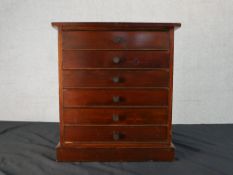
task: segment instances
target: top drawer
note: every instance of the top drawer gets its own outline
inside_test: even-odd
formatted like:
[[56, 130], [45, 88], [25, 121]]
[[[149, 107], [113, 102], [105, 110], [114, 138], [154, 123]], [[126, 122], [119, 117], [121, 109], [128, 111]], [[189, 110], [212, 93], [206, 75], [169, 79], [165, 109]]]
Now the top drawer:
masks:
[[169, 48], [169, 33], [166, 31], [125, 31], [126, 32], [118, 31], [64, 31], [62, 35], [63, 45], [63, 49], [117, 49], [135, 49], [168, 50]]

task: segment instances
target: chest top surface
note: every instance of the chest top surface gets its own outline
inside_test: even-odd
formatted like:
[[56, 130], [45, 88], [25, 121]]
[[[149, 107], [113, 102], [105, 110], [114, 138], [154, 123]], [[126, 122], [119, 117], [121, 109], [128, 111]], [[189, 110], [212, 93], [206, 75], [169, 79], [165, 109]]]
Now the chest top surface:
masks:
[[53, 21], [52, 26], [61, 28], [64, 30], [72, 30], [70, 29], [77, 30], [153, 30], [164, 29], [177, 28], [181, 26], [181, 23], [136, 23], [118, 22], [54, 22]]

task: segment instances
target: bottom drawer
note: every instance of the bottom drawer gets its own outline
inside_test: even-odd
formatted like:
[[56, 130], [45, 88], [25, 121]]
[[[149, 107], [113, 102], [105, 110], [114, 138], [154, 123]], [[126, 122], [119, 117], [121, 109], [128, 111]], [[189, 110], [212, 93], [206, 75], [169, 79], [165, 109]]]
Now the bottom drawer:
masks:
[[83, 142], [89, 142], [114, 141], [118, 142], [123, 141], [133, 141], [137, 142], [152, 141], [150, 142], [157, 141], [166, 141], [167, 139], [167, 126], [65, 126], [64, 129], [64, 141], [67, 142], [76, 142], [74, 141]]

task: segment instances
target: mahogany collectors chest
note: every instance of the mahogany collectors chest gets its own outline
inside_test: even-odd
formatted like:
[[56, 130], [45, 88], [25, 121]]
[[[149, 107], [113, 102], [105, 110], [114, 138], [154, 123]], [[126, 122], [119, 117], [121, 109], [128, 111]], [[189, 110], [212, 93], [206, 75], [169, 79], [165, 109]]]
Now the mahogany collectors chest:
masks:
[[174, 32], [175, 27], [180, 27], [180, 23], [69, 23], [57, 22], [51, 24], [58, 28], [59, 83], [60, 127], [60, 142], [56, 148], [58, 161], [141, 161], [154, 160], [169, 161], [174, 159], [174, 147], [172, 143], [172, 106], [173, 72]]

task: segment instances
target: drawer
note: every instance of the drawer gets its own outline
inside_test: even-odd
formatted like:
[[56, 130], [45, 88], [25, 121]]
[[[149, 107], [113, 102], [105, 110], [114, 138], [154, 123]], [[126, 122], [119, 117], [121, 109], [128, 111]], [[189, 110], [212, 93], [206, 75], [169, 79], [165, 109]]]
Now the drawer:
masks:
[[64, 89], [63, 91], [63, 95], [64, 107], [87, 106], [167, 106], [168, 104], [168, 89], [114, 89]]
[[165, 70], [63, 70], [63, 87], [118, 87], [168, 87], [169, 81], [169, 71]]
[[64, 140], [67, 142], [76, 142], [74, 141], [83, 142], [92, 142], [111, 141], [109, 142], [116, 141], [114, 142], [129, 141], [141, 142], [148, 141], [166, 141], [167, 139], [167, 127], [165, 126], [65, 126], [64, 129]]
[[169, 48], [169, 35], [168, 31], [64, 31], [62, 34], [62, 41], [63, 49], [149, 49], [164, 50], [168, 50]]
[[165, 106], [165, 108], [100, 108], [102, 109], [97, 108], [93, 109], [81, 108], [64, 108], [63, 111], [63, 122], [66, 124], [98, 124], [102, 125], [107, 124], [129, 124], [133, 125], [154, 124], [167, 124], [168, 114], [168, 110]]
[[85, 51], [77, 50], [64, 50], [63, 53], [63, 68], [68, 69], [92, 68], [169, 68], [169, 52], [167, 51], [144, 51], [140, 50], [130, 51], [113, 51], [91, 50]]

